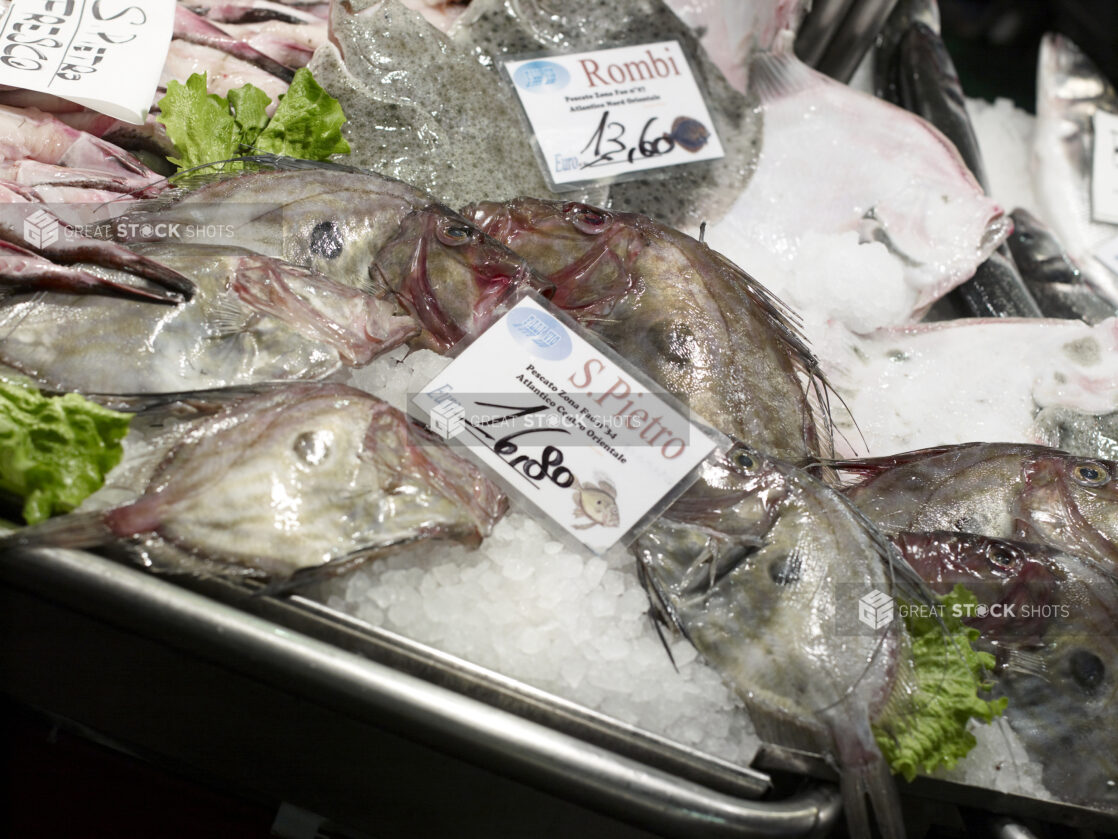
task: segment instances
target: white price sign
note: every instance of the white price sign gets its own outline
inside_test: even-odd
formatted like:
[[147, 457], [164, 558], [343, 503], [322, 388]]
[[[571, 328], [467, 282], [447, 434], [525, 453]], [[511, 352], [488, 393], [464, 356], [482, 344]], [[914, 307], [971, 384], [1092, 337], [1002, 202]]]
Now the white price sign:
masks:
[[610, 352], [585, 340], [574, 327], [532, 297], [525, 297], [411, 399], [411, 408], [436, 434], [464, 445], [464, 452], [492, 470], [512, 492], [595, 553], [607, 551], [672, 493], [683, 488], [680, 484], [715, 447], [715, 441], [674, 405], [674, 400], [655, 389]]
[[0, 21], [0, 84], [51, 94], [133, 124], [143, 124], [150, 108], [171, 41], [176, 0], [13, 0]]
[[699, 87], [678, 41], [669, 41], [572, 54], [510, 61], [503, 63], [533, 130], [542, 166], [551, 183], [557, 187], [601, 179], [614, 179], [647, 170], [721, 158], [724, 152]]

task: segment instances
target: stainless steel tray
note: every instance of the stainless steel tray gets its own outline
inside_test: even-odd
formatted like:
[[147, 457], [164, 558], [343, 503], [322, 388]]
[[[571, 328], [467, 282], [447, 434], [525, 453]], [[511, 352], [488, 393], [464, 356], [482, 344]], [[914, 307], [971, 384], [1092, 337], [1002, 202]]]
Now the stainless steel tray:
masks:
[[[478, 808], [483, 798], [520, 802], [497, 819], [506, 831], [531, 830], [529, 813], [571, 803], [587, 823], [582, 835], [620, 836], [628, 824], [641, 836], [720, 837], [828, 836], [840, 821], [840, 801], [827, 766], [812, 756], [764, 749], [752, 769], [735, 766], [381, 629], [363, 624], [305, 598], [261, 596], [241, 584], [211, 579], [160, 577], [97, 555], [75, 550], [14, 551], [0, 556], [0, 611], [7, 625], [0, 658], [0, 688], [22, 700], [105, 734], [137, 752], [300, 806], [358, 830], [379, 833], [402, 813], [387, 814], [371, 804], [388, 783], [401, 801], [412, 784], [422, 786], [421, 803], [433, 789], [452, 789], [459, 802], [445, 829], [469, 822], [471, 810], [460, 798], [469, 789]], [[1092, 811], [921, 778], [904, 793], [932, 801], [1098, 829], [1116, 829], [1113, 820]], [[411, 816], [440, 824], [437, 810]], [[592, 829], [593, 813], [606, 820]]]

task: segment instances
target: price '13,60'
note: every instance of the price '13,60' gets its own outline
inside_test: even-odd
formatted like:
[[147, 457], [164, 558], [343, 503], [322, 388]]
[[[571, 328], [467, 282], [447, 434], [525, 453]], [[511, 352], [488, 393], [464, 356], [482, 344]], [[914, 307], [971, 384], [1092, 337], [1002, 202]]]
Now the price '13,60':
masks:
[[609, 119], [610, 112], [606, 110], [586, 145], [580, 150], [580, 154], [588, 152], [594, 157], [580, 168], [585, 168], [620, 163], [633, 163], [638, 155], [643, 159], [667, 154], [675, 148], [676, 142], [671, 136], [665, 133], [651, 139], [647, 136], [657, 117], [651, 117], [645, 123], [635, 145], [629, 145], [626, 139], [627, 127], [619, 121]]

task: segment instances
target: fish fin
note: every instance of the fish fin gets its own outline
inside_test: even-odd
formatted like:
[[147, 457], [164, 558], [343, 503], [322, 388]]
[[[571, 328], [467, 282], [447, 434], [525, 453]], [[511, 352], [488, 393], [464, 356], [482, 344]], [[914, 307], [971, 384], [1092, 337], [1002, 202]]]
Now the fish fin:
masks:
[[1040, 653], [1036, 652], [1018, 649], [1007, 649], [1004, 656], [1004, 670], [1017, 672], [1047, 679], [1049, 675], [1044, 657]]
[[42, 547], [73, 548], [86, 548], [97, 547], [108, 543], [117, 538], [107, 524], [102, 512], [74, 512], [48, 519], [0, 538], [0, 550]]
[[915, 463], [926, 458], [951, 452], [960, 452], [966, 449], [986, 445], [979, 442], [974, 442], [957, 445], [949, 445], [935, 446], [887, 456], [864, 458], [830, 459], [818, 459], [815, 466], [826, 466], [841, 472], [847, 472], [861, 476], [872, 477], [899, 466]]
[[761, 51], [756, 54], [750, 66], [748, 84], [750, 91], [758, 96], [763, 104], [792, 96], [816, 86], [827, 84], [830, 80], [804, 63], [790, 51], [779, 52]]
[[833, 743], [828, 729], [813, 716], [784, 707], [779, 701], [757, 692], [752, 692], [747, 697], [738, 691], [738, 695], [743, 703], [759, 739], [766, 743], [783, 748], [815, 755], [826, 754], [832, 751]]
[[904, 821], [896, 784], [884, 759], [878, 759], [856, 767], [842, 767], [840, 789], [844, 804], [846, 823], [849, 835], [855, 837], [879, 836], [883, 839], [901, 839], [905, 836]]
[[243, 332], [248, 324], [259, 315], [231, 291], [217, 296], [207, 310], [207, 319], [215, 330], [218, 336], [234, 335]]

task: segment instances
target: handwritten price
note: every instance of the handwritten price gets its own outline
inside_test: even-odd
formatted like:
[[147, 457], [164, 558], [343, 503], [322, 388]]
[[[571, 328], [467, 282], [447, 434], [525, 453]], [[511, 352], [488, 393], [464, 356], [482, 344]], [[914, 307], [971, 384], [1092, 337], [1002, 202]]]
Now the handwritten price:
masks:
[[670, 135], [665, 133], [652, 139], [648, 137], [649, 130], [658, 117], [652, 117], [645, 122], [635, 146], [629, 146], [624, 139], [628, 129], [623, 123], [609, 120], [610, 111], [606, 110], [586, 145], [580, 150], [580, 154], [590, 152], [593, 157], [588, 163], [582, 164], [583, 168], [626, 162], [633, 163], [638, 154], [643, 158], [655, 157], [669, 153], [675, 148], [676, 142]]
[[518, 454], [519, 446], [512, 440], [526, 435], [543, 433], [570, 434], [567, 429], [528, 429], [514, 432], [497, 439], [480, 427], [512, 420], [547, 410], [547, 405], [542, 405], [526, 408], [521, 407], [479, 402], [480, 406], [509, 410], [509, 414], [493, 418], [477, 424], [469, 424], [489, 440], [493, 440], [492, 450], [506, 461], [510, 467], [519, 471], [530, 480], [536, 482], [546, 479], [562, 489], [572, 486], [575, 480], [571, 471], [563, 465], [564, 456], [561, 450], [553, 445], [546, 445], [537, 460], [523, 454]]

